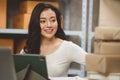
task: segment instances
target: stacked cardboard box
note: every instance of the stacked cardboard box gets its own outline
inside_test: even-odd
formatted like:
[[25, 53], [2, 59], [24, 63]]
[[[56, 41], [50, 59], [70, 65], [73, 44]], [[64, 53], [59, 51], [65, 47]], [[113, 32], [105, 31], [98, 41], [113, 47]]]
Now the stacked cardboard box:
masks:
[[14, 40], [12, 39], [0, 39], [0, 46], [5, 47], [9, 47], [11, 50], [13, 54], [14, 51]]
[[28, 26], [30, 19], [31, 14], [30, 14], [24, 13], [26, 14], [19, 14], [15, 16], [14, 17], [13, 24], [14, 28], [19, 29], [28, 29]]
[[39, 3], [43, 3], [50, 4], [58, 8], [59, 8], [59, 4], [56, 2], [49, 2], [43, 1], [45, 2], [41, 1], [25, 1], [21, 3], [20, 8], [20, 13], [30, 13], [31, 14], [35, 6]]
[[45, 3], [50, 4], [58, 8], [59, 8], [59, 6], [58, 2], [49, 2], [43, 1], [45, 2], [41, 1], [25, 1], [21, 2], [19, 9], [20, 13], [14, 16], [13, 23], [13, 27], [19, 29], [28, 29], [29, 22], [30, 20], [31, 14], [35, 6], [39, 3]]
[[0, 29], [5, 29], [6, 28], [6, 24], [7, 12], [7, 0], [0, 0]]
[[[6, 25], [7, 21], [7, 0], [0, 0], [0, 29], [6, 29], [7, 27], [7, 23]], [[3, 47], [9, 47], [11, 50], [13, 54], [14, 51], [14, 40], [13, 39], [5, 38], [0, 38], [0, 46]]]
[[99, 26], [101, 27], [96, 27], [95, 30], [95, 35], [94, 48], [94, 52], [95, 54], [110, 55], [110, 54], [113, 55], [120, 55], [120, 27], [104, 27], [106, 26], [103, 27]]
[[120, 62], [119, 64], [120, 58], [120, 8], [119, 10], [120, 4], [120, 0], [100, 0], [99, 14], [98, 27], [95, 28], [94, 45], [94, 50], [93, 54], [91, 54], [86, 57], [86, 65], [87, 75], [89, 79], [100, 80], [120, 80]]
[[100, 0], [100, 4], [99, 13], [99, 26], [118, 26], [119, 28], [120, 24], [120, 8], [119, 10], [120, 4], [120, 0]]
[[[95, 75], [92, 73], [90, 74], [89, 70], [90, 71], [97, 72], [98, 75], [103, 75], [105, 78], [105, 76], [108, 77], [112, 72], [112, 74], [114, 73], [118, 74], [116, 73], [120, 74], [120, 27], [106, 27], [108, 26], [104, 27], [106, 26], [102, 27], [100, 26], [95, 28], [95, 33], [94, 48], [94, 53], [86, 56], [86, 69], [89, 73], [88, 75], [90, 78], [90, 75]], [[102, 79], [101, 80], [104, 78], [102, 76]], [[118, 76], [119, 78], [120, 76], [120, 75]], [[91, 77], [94, 78], [96, 77]]]

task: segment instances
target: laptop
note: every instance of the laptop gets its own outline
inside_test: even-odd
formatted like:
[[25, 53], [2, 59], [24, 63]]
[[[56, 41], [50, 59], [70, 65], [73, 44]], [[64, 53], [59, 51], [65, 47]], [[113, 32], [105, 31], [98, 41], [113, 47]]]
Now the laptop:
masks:
[[13, 56], [11, 55], [12, 53], [11, 54], [11, 49], [7, 47], [0, 47], [0, 80], [18, 80], [16, 78], [16, 74], [14, 65]]
[[21, 54], [17, 54], [13, 55], [14, 62], [15, 64], [15, 68], [17, 75], [17, 79], [20, 80], [49, 80], [48, 75], [46, 63], [46, 60], [44, 56], [42, 56], [35, 54], [23, 54], [25, 55]]

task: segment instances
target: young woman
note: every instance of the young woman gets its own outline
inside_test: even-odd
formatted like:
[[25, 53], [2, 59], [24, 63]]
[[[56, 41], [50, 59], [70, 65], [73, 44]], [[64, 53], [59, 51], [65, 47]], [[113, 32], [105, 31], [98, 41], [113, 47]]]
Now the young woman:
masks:
[[66, 37], [61, 25], [61, 15], [60, 11], [56, 8], [49, 4], [44, 4], [43, 3], [36, 5], [36, 6], [33, 11], [31, 17], [29, 25], [28, 35], [28, 39], [24, 48], [21, 53], [30, 54], [39, 54], [46, 57], [48, 71], [48, 75], [51, 77], [63, 77], [68, 76], [68, 70], [71, 63], [74, 62], [85, 65], [85, 56], [87, 53], [80, 47], [74, 43], [66, 40]]

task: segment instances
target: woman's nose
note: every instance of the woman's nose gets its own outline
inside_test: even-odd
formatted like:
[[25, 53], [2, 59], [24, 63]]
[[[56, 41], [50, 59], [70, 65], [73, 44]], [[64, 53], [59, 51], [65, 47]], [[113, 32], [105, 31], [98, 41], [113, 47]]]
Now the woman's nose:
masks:
[[51, 22], [49, 21], [47, 21], [47, 26], [50, 27], [51, 26]]

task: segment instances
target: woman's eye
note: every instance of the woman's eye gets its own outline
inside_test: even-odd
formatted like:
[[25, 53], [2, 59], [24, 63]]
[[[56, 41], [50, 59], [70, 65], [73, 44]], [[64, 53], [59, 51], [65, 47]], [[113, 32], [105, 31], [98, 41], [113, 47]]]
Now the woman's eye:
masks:
[[55, 22], [57, 20], [54, 19], [52, 20], [51, 21], [51, 22]]
[[45, 23], [45, 21], [43, 20], [41, 20], [40, 23]]

